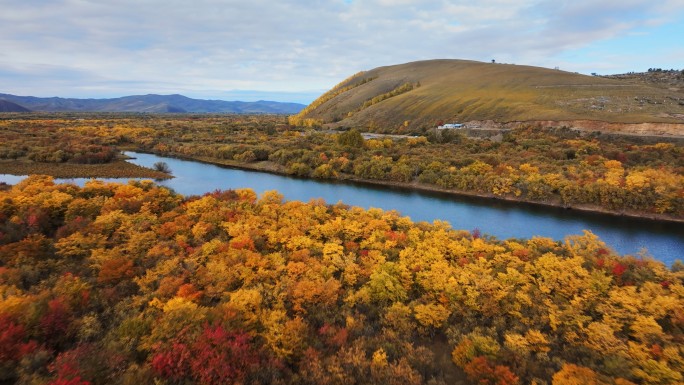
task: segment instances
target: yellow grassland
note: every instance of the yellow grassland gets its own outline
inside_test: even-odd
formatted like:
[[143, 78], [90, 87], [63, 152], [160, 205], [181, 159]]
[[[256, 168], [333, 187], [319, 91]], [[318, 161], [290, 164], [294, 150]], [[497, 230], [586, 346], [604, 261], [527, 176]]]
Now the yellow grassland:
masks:
[[[412, 127], [430, 127], [438, 121], [461, 122], [480, 120], [492, 120], [499, 122], [550, 120], [577, 120], [582, 119], [621, 123], [642, 123], [647, 122], [684, 123], [684, 106], [680, 104], [684, 97], [680, 92], [635, 82], [582, 75], [565, 71], [520, 65], [496, 64], [458, 60], [431, 60], [377, 68], [354, 76], [344, 82], [353, 84], [363, 78], [375, 79], [341, 92], [330, 93], [299, 115], [300, 119], [315, 119], [323, 123], [336, 123], [344, 126], [363, 127], [374, 121], [381, 121], [390, 127], [409, 121]], [[405, 83], [415, 83], [421, 86], [358, 111], [365, 101], [386, 93]]]

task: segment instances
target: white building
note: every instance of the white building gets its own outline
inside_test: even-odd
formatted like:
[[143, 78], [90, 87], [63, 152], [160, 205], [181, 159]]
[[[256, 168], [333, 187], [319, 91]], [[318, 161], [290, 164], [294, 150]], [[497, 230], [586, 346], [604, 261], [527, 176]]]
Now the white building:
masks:
[[438, 126], [438, 129], [459, 129], [463, 128], [463, 124], [457, 123], [448, 123], [441, 126]]

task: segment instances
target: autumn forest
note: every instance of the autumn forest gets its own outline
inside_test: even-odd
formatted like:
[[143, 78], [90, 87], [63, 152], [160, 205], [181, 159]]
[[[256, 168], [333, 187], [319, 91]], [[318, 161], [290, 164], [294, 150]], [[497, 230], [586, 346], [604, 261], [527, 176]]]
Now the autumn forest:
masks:
[[0, 383], [67, 385], [114, 384], [385, 384], [574, 385], [683, 384], [684, 367], [684, 263], [669, 266], [644, 256], [618, 255], [590, 231], [559, 241], [541, 237], [501, 240], [473, 231], [454, 229], [446, 222], [416, 223], [396, 212], [352, 207], [320, 201], [287, 201], [276, 191], [259, 195], [248, 189], [210, 192], [201, 196], [182, 196], [149, 180], [109, 183], [93, 180], [82, 186], [55, 183], [53, 177], [71, 176], [164, 178], [172, 175], [126, 163], [119, 151], [133, 150], [313, 178], [349, 179], [661, 218], [676, 221], [684, 218], [684, 150], [680, 144], [611, 137], [564, 128], [552, 129], [524, 126], [493, 138], [474, 138], [455, 131], [370, 127], [377, 135], [370, 138], [355, 130], [336, 132], [290, 125], [284, 116], [103, 115], [79, 116], [7, 115], [0, 122], [0, 173], [35, 174], [14, 186], [0, 185]]
[[356, 130], [337, 132], [292, 126], [285, 117], [276, 115], [175, 116], [153, 115], [95, 117], [63, 119], [48, 118], [0, 120], [0, 173], [45, 173], [58, 177], [106, 177], [145, 176], [153, 178], [166, 177], [150, 170], [141, 170], [114, 157], [118, 150], [125, 149], [312, 178], [362, 180], [388, 184], [572, 207], [585, 207], [592, 210], [680, 220], [684, 217], [684, 146], [669, 142], [648, 142], [637, 138], [608, 136], [563, 128], [547, 129], [525, 125], [492, 139], [469, 137], [456, 130], [427, 129], [409, 132], [404, 126], [393, 128], [370, 126], [369, 131], [379, 133], [375, 138], [366, 139]]

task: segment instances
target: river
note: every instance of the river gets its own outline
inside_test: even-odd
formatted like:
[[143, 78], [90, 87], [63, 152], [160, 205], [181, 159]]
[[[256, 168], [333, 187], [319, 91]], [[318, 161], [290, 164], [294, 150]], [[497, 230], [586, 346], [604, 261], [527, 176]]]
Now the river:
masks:
[[[135, 157], [130, 162], [150, 168], [155, 162], [162, 161], [168, 164], [175, 178], [157, 182], [185, 195], [199, 195], [219, 189], [251, 188], [258, 193], [270, 190], [277, 190], [288, 200], [306, 201], [320, 197], [329, 203], [342, 202], [349, 205], [367, 208], [375, 207], [387, 210], [396, 210], [416, 221], [426, 221], [443, 220], [449, 222], [454, 229], [479, 230], [484, 234], [492, 235], [500, 239], [540, 236], [561, 240], [571, 234], [581, 234], [585, 228], [597, 235], [611, 248], [621, 254], [638, 255], [641, 251], [669, 265], [677, 259], [684, 259], [684, 224], [668, 223], [576, 211], [480, 198], [454, 196], [449, 194], [407, 190], [366, 184], [302, 179], [260, 172], [226, 168], [203, 163], [132, 152], [126, 152], [128, 156]], [[0, 181], [15, 183], [22, 178], [0, 174]], [[86, 179], [72, 179], [74, 183], [83, 184]]]

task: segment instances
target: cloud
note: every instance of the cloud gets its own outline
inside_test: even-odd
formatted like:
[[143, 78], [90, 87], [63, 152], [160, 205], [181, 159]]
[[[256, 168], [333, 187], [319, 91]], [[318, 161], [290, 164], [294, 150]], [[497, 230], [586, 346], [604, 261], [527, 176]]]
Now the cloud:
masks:
[[622, 36], [639, 28], [651, 28], [671, 21], [684, 12], [684, 0], [668, 0], [656, 3], [640, 0], [573, 1], [487, 0], [476, 2], [436, 0], [320, 0], [242, 1], [196, 0], [191, 2], [174, 0], [121, 0], [114, 2], [87, 0], [67, 0], [12, 2], [0, 0], [0, 45], [5, 53], [0, 56], [0, 69], [5, 92], [21, 87], [34, 93], [55, 92], [60, 85], [63, 95], [114, 93], [183, 92], [195, 94], [210, 90], [305, 91], [326, 89], [354, 72], [379, 66], [432, 58], [499, 59], [521, 64], [550, 65], [566, 52], [588, 46], [595, 42]]

